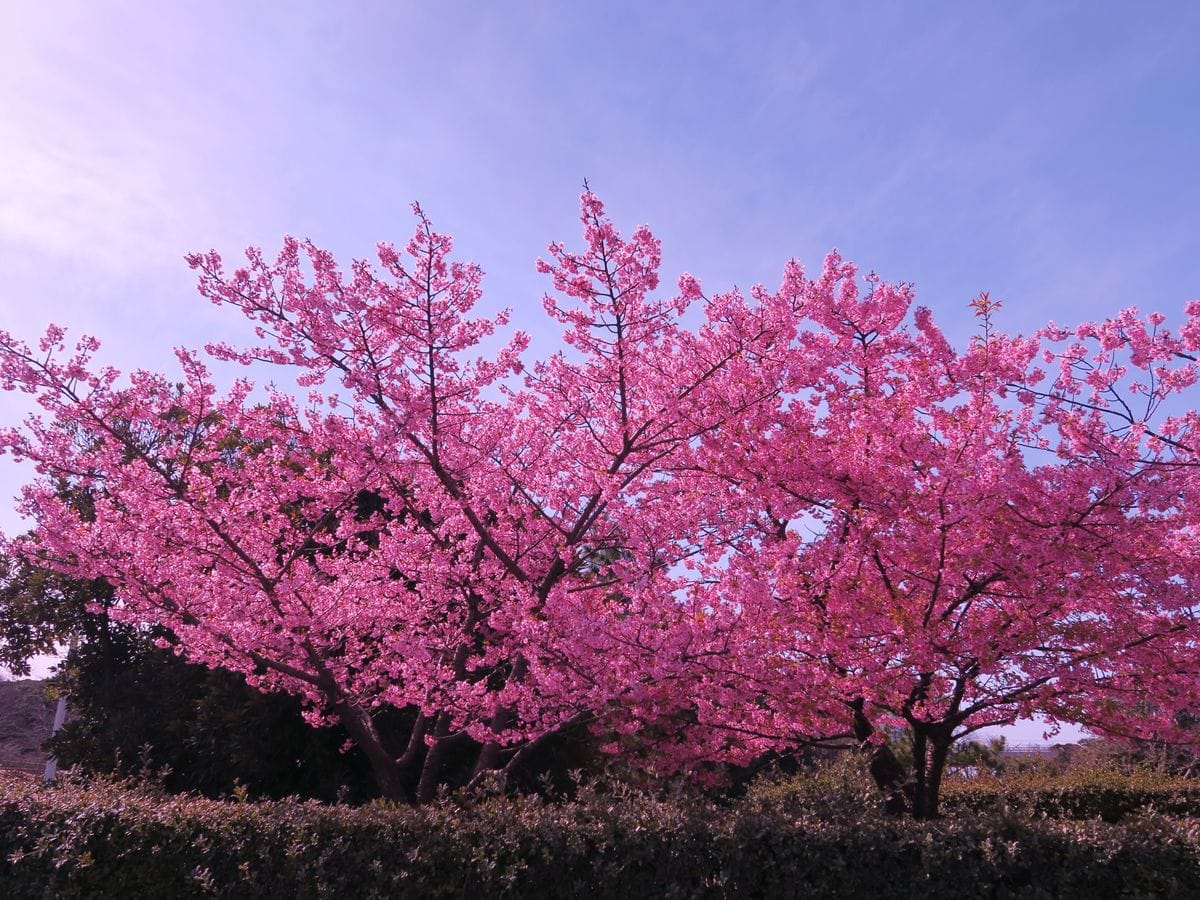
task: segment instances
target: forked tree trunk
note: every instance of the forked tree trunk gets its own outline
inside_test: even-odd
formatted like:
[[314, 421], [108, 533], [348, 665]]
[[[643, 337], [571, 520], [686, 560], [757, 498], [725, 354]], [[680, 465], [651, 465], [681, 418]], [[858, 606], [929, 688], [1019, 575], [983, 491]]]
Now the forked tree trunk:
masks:
[[417, 788], [416, 803], [421, 804], [430, 802], [436, 794], [445, 760], [449, 727], [449, 715], [443, 711], [437, 718], [426, 753]]

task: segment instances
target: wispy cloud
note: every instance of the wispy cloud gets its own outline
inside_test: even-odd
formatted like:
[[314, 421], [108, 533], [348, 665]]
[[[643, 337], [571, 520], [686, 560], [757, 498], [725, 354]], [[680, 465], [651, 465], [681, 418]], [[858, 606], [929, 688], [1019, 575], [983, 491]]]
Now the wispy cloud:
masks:
[[[87, 4], [25, 7], [20, 21], [12, 22], [0, 47], [5, 57], [0, 84], [0, 107], [4, 110], [0, 148], [0, 238], [5, 256], [24, 251], [79, 261], [107, 273], [138, 271], [161, 262], [193, 224], [207, 213], [202, 195], [179, 189], [181, 183], [196, 182], [204, 146], [194, 139], [187, 106], [171, 96], [170, 74], [141, 52], [136, 39], [116, 33], [125, 23]], [[74, 24], [63, 28], [60, 16]]]
[[[32, 337], [51, 319], [97, 334], [121, 368], [170, 366], [170, 346], [202, 343], [240, 325], [196, 299], [182, 253], [215, 246], [232, 259], [249, 242], [273, 248], [284, 231], [312, 237], [341, 255], [368, 254], [377, 239], [404, 241], [414, 198], [488, 271], [489, 302], [515, 307], [521, 328], [543, 328], [532, 260], [549, 240], [574, 236], [573, 194], [587, 175], [625, 226], [648, 220], [665, 240], [667, 277], [690, 268], [712, 289], [777, 279], [784, 258], [798, 254], [812, 269], [833, 244], [887, 278], [910, 280], [949, 326], [969, 296], [986, 287], [1004, 298], [1018, 328], [1050, 315], [1065, 321], [1127, 302], [1167, 306], [1200, 293], [1200, 184], [1192, 172], [1200, 147], [1200, 127], [1188, 113], [1200, 104], [1200, 70], [1188, 42], [1200, 18], [1187, 3], [1130, 13], [1068, 4], [996, 7], [763, 3], [751, 14], [726, 4], [458, 5], [267, 3], [212, 0], [202, 4], [58, 0], [5, 6], [0, 14], [0, 326]], [[18, 409], [0, 403], [0, 419], [10, 420]]]

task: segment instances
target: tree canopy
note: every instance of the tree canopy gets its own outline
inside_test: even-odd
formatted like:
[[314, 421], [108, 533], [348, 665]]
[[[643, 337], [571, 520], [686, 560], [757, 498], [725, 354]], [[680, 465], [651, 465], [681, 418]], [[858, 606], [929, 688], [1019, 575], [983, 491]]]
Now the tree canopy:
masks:
[[[403, 251], [381, 243], [376, 266], [359, 259], [344, 273], [326, 250], [288, 238], [274, 263], [254, 248], [231, 274], [216, 251], [189, 257], [203, 296], [250, 318], [258, 343], [206, 347], [216, 360], [292, 371], [296, 390], [254, 389], [247, 379], [220, 393], [198, 351], [179, 350], [182, 378], [94, 367], [95, 340], [69, 344], [57, 325], [34, 348], [0, 332], [0, 382], [35, 395], [43, 413], [0, 433], [0, 447], [38, 466], [22, 502], [38, 529], [10, 549], [73, 578], [102, 579], [115, 590], [114, 619], [168, 627], [189, 659], [241, 673], [254, 686], [301, 696], [313, 723], [337, 719], [365, 754], [385, 795], [429, 799], [455, 746], [479, 746], [475, 774], [513, 770], [550, 735], [586, 724], [606, 732], [611, 753], [638, 745], [659, 772], [750, 758], [812, 742], [878, 746], [872, 770], [897, 807], [932, 817], [949, 747], [980, 728], [1037, 713], [1118, 735], [1188, 740], [1178, 714], [1196, 706], [1196, 413], [1186, 407], [1200, 345], [1200, 303], [1189, 304], [1178, 332], [1131, 309], [1069, 331], [1050, 324], [1029, 338], [998, 331], [998, 304], [983, 293], [974, 303], [981, 334], [956, 351], [907, 286], [888, 283], [831, 254], [815, 279], [789, 261], [779, 288], [709, 294], [687, 273], [669, 297], [659, 290], [660, 243], [644, 225], [623, 239], [590, 191], [581, 201], [582, 249], [555, 243], [538, 267], [552, 282], [542, 307], [562, 329], [563, 350], [531, 364], [523, 331], [489, 351], [510, 315], [475, 316], [483, 279], [416, 206], [417, 229]], [[384, 707], [411, 711], [404, 747], [386, 746], [374, 720]], [[912, 772], [886, 754], [881, 735], [898, 727], [912, 733]], [[62, 492], [63, 483], [90, 497], [87, 516]]]

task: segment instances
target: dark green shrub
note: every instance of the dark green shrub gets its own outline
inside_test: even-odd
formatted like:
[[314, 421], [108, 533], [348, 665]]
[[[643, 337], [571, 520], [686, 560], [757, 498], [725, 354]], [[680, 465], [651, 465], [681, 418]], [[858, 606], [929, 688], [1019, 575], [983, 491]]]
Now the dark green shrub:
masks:
[[859, 805], [835, 814], [797, 808], [795, 792], [754, 790], [743, 800], [720, 808], [698, 797], [654, 798], [625, 791], [582, 788], [574, 801], [550, 805], [535, 797], [458, 799], [448, 795], [426, 808], [324, 806], [313, 802], [236, 803], [152, 794], [106, 783], [48, 789], [12, 782], [0, 791], [0, 880], [7, 897], [579, 897], [906, 897], [917, 896], [1040, 897], [1131, 897], [1200, 896], [1200, 828], [1195, 820], [1132, 815], [1119, 824], [964, 811], [935, 823], [889, 820]]
[[228, 795], [239, 785], [255, 797], [303, 796], [332, 801], [341, 794], [357, 800], [374, 797], [373, 780], [365, 757], [357, 749], [342, 752], [349, 736], [339, 727], [312, 728], [303, 720], [300, 701], [293, 696], [255, 692], [239, 675], [186, 662], [168, 650], [155, 646], [147, 634], [109, 622], [70, 652], [58, 683], [68, 694], [72, 718], [52, 744], [62, 765], [84, 772], [125, 776], [160, 773], [163, 785], [172, 791], [197, 791], [210, 796]]

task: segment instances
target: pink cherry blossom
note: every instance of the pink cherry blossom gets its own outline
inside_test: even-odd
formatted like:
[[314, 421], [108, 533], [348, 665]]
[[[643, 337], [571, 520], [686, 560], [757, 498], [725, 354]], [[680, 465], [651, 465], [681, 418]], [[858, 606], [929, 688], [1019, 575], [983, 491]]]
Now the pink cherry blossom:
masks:
[[[908, 286], [865, 275], [833, 252], [813, 279], [790, 260], [778, 288], [705, 292], [693, 274], [679, 276], [675, 296], [659, 292], [660, 243], [645, 225], [622, 237], [590, 190], [581, 197], [582, 246], [553, 243], [537, 266], [550, 280], [542, 308], [562, 330], [563, 351], [531, 362], [525, 333], [508, 329], [509, 315], [477, 316], [484, 280], [417, 207], [413, 238], [342, 269], [324, 249], [288, 237], [273, 263], [256, 248], [230, 274], [216, 251], [189, 256], [203, 296], [250, 319], [256, 343], [207, 347], [216, 361], [277, 366], [292, 380], [288, 389], [256, 389], [247, 379], [220, 393], [200, 355], [181, 350], [179, 376], [95, 368], [96, 341], [85, 337], [69, 350], [65, 330], [53, 325], [35, 348], [0, 332], [0, 386], [35, 394], [42, 413], [0, 433], [0, 448], [37, 465], [22, 502], [38, 529], [11, 548], [67, 573], [108, 579], [119, 592], [118, 619], [170, 627], [189, 659], [239, 672], [259, 688], [301, 695], [314, 722], [339, 719], [368, 757], [387, 796], [429, 799], [453, 744], [469, 737], [480, 747], [476, 773], [517, 768], [541, 740], [569, 725], [592, 724], [613, 752], [639, 752], [655, 771], [692, 770], [816, 742], [869, 747], [879, 784], [917, 816], [936, 815], [938, 787], [950, 744], [978, 729], [1036, 713], [1122, 736], [1191, 741], [1179, 713], [1196, 708], [1197, 416], [1184, 395], [1196, 385], [1200, 303], [1191, 303], [1177, 332], [1133, 309], [1068, 331], [1052, 324], [1030, 338], [1000, 332], [1003, 305], [985, 293], [973, 301], [981, 332], [956, 350]], [[372, 717], [381, 704], [416, 712], [403, 752], [386, 749]], [[917, 755], [912, 773], [899, 772], [882, 738], [889, 728], [909, 729]]]

